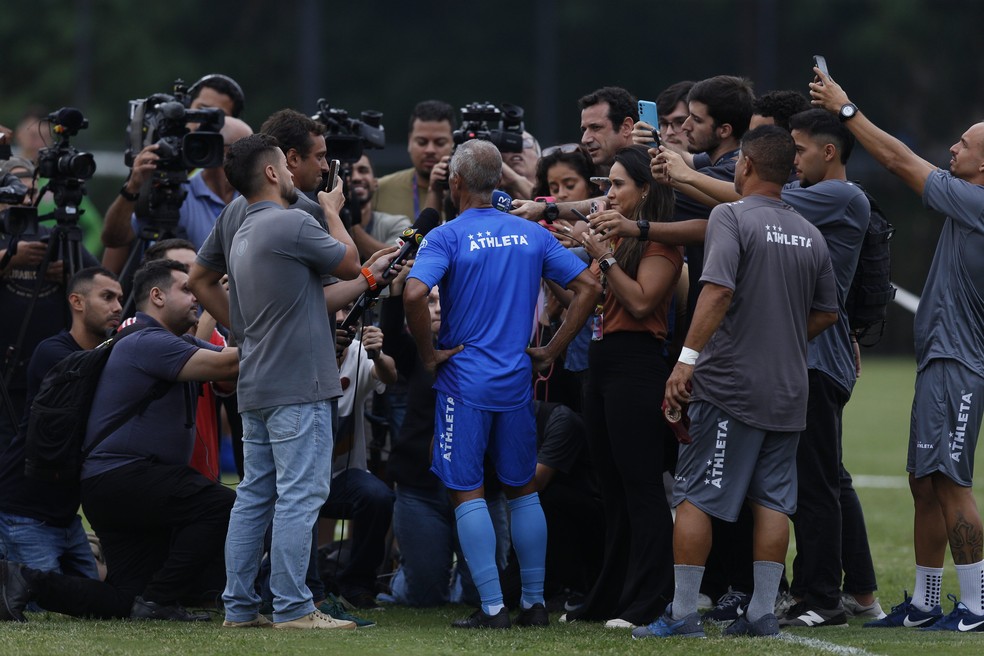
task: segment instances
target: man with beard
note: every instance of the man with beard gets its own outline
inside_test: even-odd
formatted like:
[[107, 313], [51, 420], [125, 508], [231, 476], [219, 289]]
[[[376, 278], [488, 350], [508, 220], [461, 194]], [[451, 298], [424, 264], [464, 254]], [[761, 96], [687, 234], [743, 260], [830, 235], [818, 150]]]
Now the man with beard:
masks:
[[407, 216], [391, 214], [373, 209], [372, 202], [380, 184], [375, 176], [369, 156], [364, 155], [353, 165], [349, 185], [349, 197], [359, 205], [360, 214], [358, 222], [353, 216], [353, 223], [350, 229], [351, 235], [361, 258], [367, 259], [375, 252], [392, 245], [398, 245], [398, 240], [404, 231], [411, 226], [411, 220]]
[[194, 445], [194, 417], [190, 401], [197, 396], [196, 381], [236, 379], [238, 368], [238, 350], [213, 346], [185, 334], [197, 320], [197, 301], [187, 284], [186, 266], [170, 259], [144, 264], [133, 277], [139, 329], [114, 345], [95, 390], [83, 446], [88, 453], [81, 470], [81, 499], [85, 515], [100, 538], [109, 573], [105, 582], [35, 569], [0, 560], [0, 620], [25, 621], [22, 610], [32, 600], [45, 609], [78, 617], [150, 619], [176, 621], [209, 621], [208, 614], [191, 614], [180, 605], [181, 600], [213, 591], [222, 584], [221, 553], [234, 494], [228, 488], [207, 479], [187, 465]]
[[427, 206], [431, 171], [444, 157], [450, 155], [453, 147], [452, 133], [455, 125], [455, 111], [451, 105], [437, 100], [428, 100], [417, 103], [411, 115], [409, 125], [408, 150], [412, 163], [411, 167], [385, 176], [379, 180], [378, 192], [375, 198], [375, 208], [379, 211], [415, 218], [423, 208]]
[[[343, 264], [347, 250], [306, 212], [286, 209], [297, 197], [284, 153], [270, 135], [258, 134], [232, 145], [225, 160], [227, 178], [249, 203], [242, 225], [235, 233], [228, 253], [229, 305], [239, 310], [233, 316], [232, 332], [241, 337], [242, 367], [238, 385], [239, 407], [244, 425], [244, 478], [238, 487], [226, 544], [227, 585], [223, 597], [227, 627], [248, 627], [268, 624], [258, 611], [261, 601], [254, 587], [264, 549], [264, 534], [273, 523], [270, 560], [275, 629], [355, 629], [355, 623], [337, 620], [317, 610], [305, 580], [310, 557], [311, 529], [329, 493], [333, 444], [332, 400], [342, 395], [334, 351], [334, 332], [326, 308], [321, 282]], [[373, 272], [365, 268], [360, 271], [372, 290], [376, 288]]]
[[27, 370], [27, 410], [17, 433], [0, 459], [0, 557], [41, 570], [61, 572], [97, 578], [96, 565], [80, 518], [77, 513], [80, 502], [78, 481], [48, 482], [26, 477], [24, 473], [26, 432], [30, 417], [30, 406], [48, 370], [71, 353], [94, 348], [106, 339], [107, 334], [120, 324], [122, 290], [115, 275], [100, 267], [90, 267], [77, 272], [68, 283], [68, 300], [72, 315], [72, 327], [41, 342], [35, 350]]

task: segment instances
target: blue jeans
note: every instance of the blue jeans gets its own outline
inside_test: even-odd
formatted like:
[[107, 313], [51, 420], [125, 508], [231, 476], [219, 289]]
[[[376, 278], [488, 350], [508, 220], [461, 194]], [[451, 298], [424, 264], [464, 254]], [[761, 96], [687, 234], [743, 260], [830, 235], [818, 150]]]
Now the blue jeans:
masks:
[[56, 527], [35, 519], [7, 513], [0, 513], [0, 557], [9, 561], [23, 564], [34, 569], [84, 577], [95, 579], [99, 578], [95, 560], [80, 518], [76, 516], [68, 527]]
[[[400, 546], [401, 564], [394, 576], [391, 586], [396, 603], [420, 607], [441, 605], [453, 600], [478, 605], [479, 597], [457, 543], [453, 510], [447, 489], [442, 486], [427, 489], [397, 484], [393, 521], [394, 534]], [[489, 511], [492, 517], [497, 539], [497, 564], [501, 570], [506, 566], [510, 544], [506, 505], [500, 494], [488, 500]], [[457, 552], [458, 571], [453, 573], [453, 559]]]
[[230, 520], [225, 550], [227, 583], [223, 598], [227, 620], [237, 622], [256, 618], [261, 600], [254, 587], [263, 551], [264, 535], [272, 520], [271, 571], [270, 587], [274, 599], [274, 622], [290, 621], [309, 614], [315, 610], [310, 591], [305, 583], [311, 548], [311, 529], [329, 493], [333, 444], [331, 401], [326, 401], [273, 407], [242, 412], [245, 477], [239, 485]]

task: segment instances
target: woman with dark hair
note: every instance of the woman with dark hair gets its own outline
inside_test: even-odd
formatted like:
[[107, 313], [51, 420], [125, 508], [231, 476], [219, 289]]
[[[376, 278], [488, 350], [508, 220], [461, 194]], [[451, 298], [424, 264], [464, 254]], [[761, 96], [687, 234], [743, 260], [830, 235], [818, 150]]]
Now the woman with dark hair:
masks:
[[533, 198], [551, 196], [558, 202], [585, 200], [601, 195], [601, 191], [590, 179], [593, 174], [593, 167], [590, 158], [580, 145], [575, 143], [568, 143], [544, 149], [537, 165], [533, 193]]
[[[599, 480], [605, 509], [606, 541], [602, 570], [584, 605], [568, 614], [568, 619], [607, 620], [606, 626], [618, 628], [645, 624], [663, 612], [673, 593], [672, 519], [663, 486], [663, 471], [673, 467], [677, 444], [661, 416], [660, 402], [669, 372], [663, 353], [668, 310], [683, 263], [682, 249], [631, 237], [605, 241], [589, 230], [580, 239], [593, 260], [592, 269], [601, 279], [603, 292], [594, 316], [590, 320], [594, 337], [589, 350], [588, 378], [584, 406], [592, 457]], [[665, 221], [673, 211], [673, 196], [669, 187], [655, 183], [650, 172], [650, 158], [642, 145], [619, 149], [609, 175], [608, 210], [631, 220]]]

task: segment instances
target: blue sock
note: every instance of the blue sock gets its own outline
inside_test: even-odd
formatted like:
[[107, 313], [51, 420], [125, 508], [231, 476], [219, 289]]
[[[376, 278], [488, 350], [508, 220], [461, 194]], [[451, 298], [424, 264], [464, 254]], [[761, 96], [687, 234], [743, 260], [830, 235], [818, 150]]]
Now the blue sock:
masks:
[[485, 499], [475, 499], [463, 503], [455, 509], [455, 514], [460, 545], [473, 580], [479, 592], [483, 611], [490, 615], [496, 615], [503, 607], [503, 598], [495, 558], [496, 536]]
[[544, 588], [547, 527], [538, 494], [535, 492], [509, 501], [510, 520], [512, 543], [519, 560], [522, 586], [522, 607], [528, 608], [537, 603], [544, 603]]

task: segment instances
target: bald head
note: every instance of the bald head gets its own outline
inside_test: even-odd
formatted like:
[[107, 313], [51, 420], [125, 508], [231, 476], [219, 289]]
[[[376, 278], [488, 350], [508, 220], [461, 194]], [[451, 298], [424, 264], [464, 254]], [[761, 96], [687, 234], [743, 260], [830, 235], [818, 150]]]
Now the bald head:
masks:
[[450, 162], [449, 175], [451, 179], [457, 178], [460, 190], [468, 193], [475, 199], [485, 203], [490, 202], [492, 192], [500, 180], [502, 168], [502, 158], [497, 147], [487, 141], [472, 139], [458, 146]]
[[242, 120], [231, 116], [225, 117], [223, 126], [220, 132], [222, 135], [225, 146], [228, 146], [243, 138], [253, 135], [253, 131], [249, 125]]

